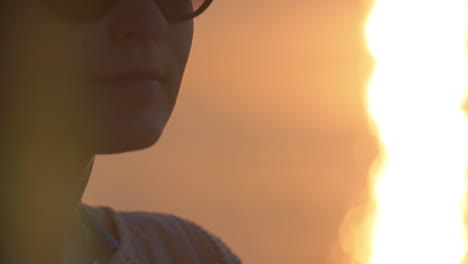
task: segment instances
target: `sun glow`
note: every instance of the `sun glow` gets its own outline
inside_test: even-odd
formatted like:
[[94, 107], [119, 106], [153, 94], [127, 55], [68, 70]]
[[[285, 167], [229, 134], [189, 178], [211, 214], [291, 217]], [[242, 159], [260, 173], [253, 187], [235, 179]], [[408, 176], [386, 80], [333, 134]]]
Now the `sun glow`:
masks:
[[374, 264], [457, 264], [462, 263], [466, 249], [464, 220], [466, 191], [466, 181], [465, 177], [468, 158], [468, 124], [462, 106], [466, 99], [467, 69], [466, 39], [467, 35], [467, 5], [465, 0], [376, 0], [366, 28], [369, 49], [375, 60], [375, 69], [369, 85], [368, 96], [368, 110], [381, 142], [381, 154], [372, 171], [373, 195], [376, 204], [370, 238], [370, 254], [366, 262]]

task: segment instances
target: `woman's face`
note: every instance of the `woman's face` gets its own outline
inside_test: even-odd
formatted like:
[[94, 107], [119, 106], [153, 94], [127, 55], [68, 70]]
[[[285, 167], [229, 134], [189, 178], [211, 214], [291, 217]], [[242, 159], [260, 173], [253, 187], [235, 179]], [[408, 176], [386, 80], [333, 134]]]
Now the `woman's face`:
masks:
[[79, 141], [96, 154], [104, 154], [121, 152], [149, 147], [157, 141], [174, 107], [191, 46], [193, 27], [192, 21], [174, 24], [167, 21], [154, 0], [122, 0], [103, 17], [83, 23], [76, 23], [59, 18], [38, 0], [24, 0], [9, 17], [5, 32], [4, 61], [7, 73], [5, 77], [8, 101], [17, 121], [21, 119], [21, 127], [29, 133], [44, 133], [45, 137], [52, 135], [72, 134], [74, 139]]

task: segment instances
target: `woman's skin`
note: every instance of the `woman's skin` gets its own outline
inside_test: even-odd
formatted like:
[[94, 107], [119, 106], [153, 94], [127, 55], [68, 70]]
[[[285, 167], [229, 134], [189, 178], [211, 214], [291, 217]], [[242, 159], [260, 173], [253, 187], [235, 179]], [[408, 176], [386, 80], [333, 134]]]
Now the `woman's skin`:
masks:
[[[3, 182], [0, 187], [2, 220], [1, 225], [0, 263], [63, 263], [64, 252], [73, 251], [89, 260], [91, 253], [84, 251], [78, 241], [83, 228], [79, 223], [78, 208], [90, 175], [95, 155], [126, 152], [150, 147], [158, 140], [174, 107], [183, 74], [190, 50], [193, 31], [193, 21], [175, 24], [167, 22], [154, 0], [122, 0], [102, 18], [84, 23], [73, 23], [57, 17], [38, 0], [12, 0], [7, 14], [2, 16], [1, 65], [1, 109], [0, 113], [2, 146], [0, 170]], [[146, 80], [142, 77], [134, 77], [123, 85], [105, 81], [97, 82], [105, 76], [134, 71], [153, 71], [152, 80]], [[111, 224], [101, 215], [95, 215], [113, 232]]]

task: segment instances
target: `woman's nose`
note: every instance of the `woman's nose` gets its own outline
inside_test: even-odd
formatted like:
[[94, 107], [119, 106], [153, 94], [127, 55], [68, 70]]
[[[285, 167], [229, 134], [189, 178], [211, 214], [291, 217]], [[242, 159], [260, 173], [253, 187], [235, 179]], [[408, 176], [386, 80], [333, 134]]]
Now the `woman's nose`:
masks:
[[120, 42], [157, 42], [167, 30], [168, 26], [168, 22], [159, 6], [155, 0], [120, 0], [120, 3], [115, 7], [111, 16], [110, 33], [112, 40]]

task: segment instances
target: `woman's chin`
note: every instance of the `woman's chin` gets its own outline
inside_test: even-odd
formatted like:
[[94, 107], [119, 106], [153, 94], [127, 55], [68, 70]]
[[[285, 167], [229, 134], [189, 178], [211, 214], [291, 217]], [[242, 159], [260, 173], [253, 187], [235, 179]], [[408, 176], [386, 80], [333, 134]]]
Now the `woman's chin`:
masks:
[[162, 134], [168, 119], [167, 115], [161, 113], [157, 114], [153, 112], [142, 115], [129, 115], [125, 117], [121, 117], [110, 122], [101, 130], [102, 132], [100, 138], [95, 140], [96, 154], [115, 154], [124, 152], [140, 150], [151, 147], [158, 141]]
[[162, 130], [149, 132], [150, 131], [140, 131], [133, 133], [128, 131], [124, 132], [113, 133], [108, 137], [100, 142], [96, 144], [95, 154], [115, 154], [132, 151], [142, 150], [148, 148], [152, 146], [158, 141], [162, 134]]

